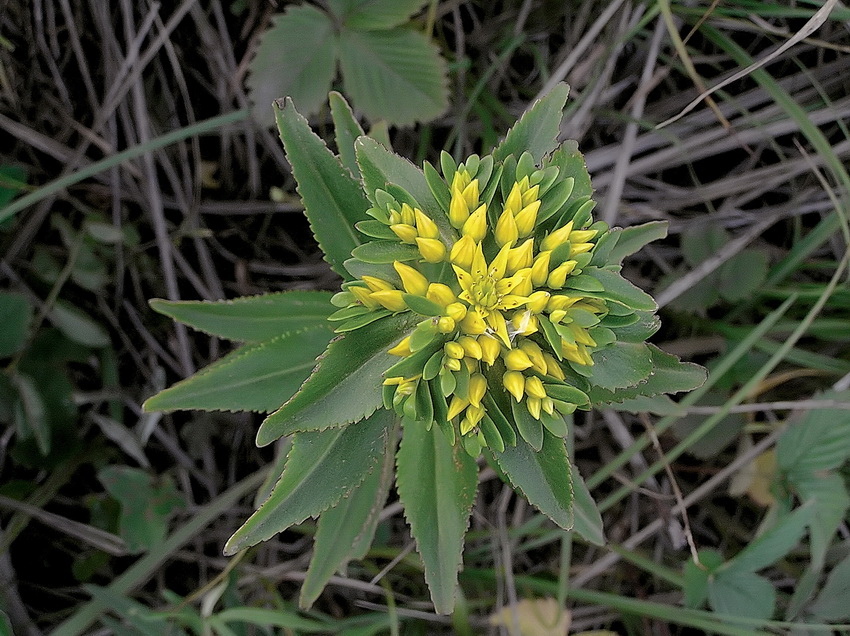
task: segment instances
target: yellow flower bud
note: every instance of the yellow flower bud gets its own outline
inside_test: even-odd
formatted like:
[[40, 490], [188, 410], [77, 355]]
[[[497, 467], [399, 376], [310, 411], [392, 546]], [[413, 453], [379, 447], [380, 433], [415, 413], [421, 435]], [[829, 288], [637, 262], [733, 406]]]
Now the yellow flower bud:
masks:
[[483, 351], [481, 346], [478, 341], [470, 336], [461, 336], [457, 341], [464, 349], [465, 355], [476, 360], [481, 360], [483, 356]]
[[417, 229], [411, 225], [403, 224], [394, 224], [389, 227], [399, 238], [403, 243], [412, 244], [414, 243], [417, 236]]
[[569, 241], [574, 244], [579, 243], [583, 243], [588, 241], [597, 235], [597, 230], [577, 230], [572, 232], [569, 237]]
[[404, 338], [397, 344], [393, 347], [387, 350], [387, 353], [398, 356], [403, 357], [409, 356], [412, 352], [410, 348], [410, 336]]
[[365, 275], [361, 278], [367, 285], [371, 291], [375, 291], [390, 290], [394, 289], [393, 285], [386, 281], [382, 279], [371, 276]]
[[482, 354], [482, 360], [491, 367], [501, 352], [501, 345], [498, 340], [491, 336], [487, 335], [485, 336], [479, 336], [477, 341], [481, 348]]
[[520, 187], [520, 184], [515, 182], [505, 202], [504, 210], [512, 216], [516, 216], [521, 210], [523, 206], [522, 203], [522, 195]]
[[413, 226], [415, 223], [415, 219], [416, 219], [414, 210], [406, 203], [402, 203], [401, 214], [402, 223]]
[[554, 415], [554, 402], [552, 398], [546, 397], [541, 400], [541, 403], [543, 411], [550, 415]]
[[456, 327], [456, 323], [451, 317], [443, 316], [438, 319], [437, 324], [437, 330], [441, 333], [450, 333], [454, 331]]
[[444, 366], [448, 370], [456, 372], [461, 370], [462, 365], [461, 360], [450, 358], [445, 361]]
[[545, 310], [550, 297], [550, 293], [544, 290], [540, 290], [532, 293], [528, 298], [526, 305], [527, 308], [534, 313], [540, 313]]
[[577, 262], [573, 260], [569, 260], [556, 267], [549, 275], [547, 279], [547, 285], [553, 289], [561, 289], [565, 283], [568, 275], [575, 269]]
[[558, 309], [560, 310], [555, 310], [550, 313], [549, 316], [550, 321], [556, 324], [561, 322], [566, 315], [567, 311]]
[[454, 265], [464, 270], [468, 271], [472, 268], [472, 264], [475, 257], [476, 249], [476, 244], [473, 238], [468, 235], [463, 235], [453, 246], [450, 253], [450, 262]]
[[507, 371], [503, 377], [503, 385], [508, 392], [514, 397], [517, 402], [521, 401], [524, 393], [525, 379], [523, 375], [518, 371]]
[[509, 250], [507, 261], [507, 273], [512, 274], [516, 273], [518, 270], [531, 267], [533, 260], [533, 239], [530, 238], [517, 247]]
[[561, 345], [562, 353], [563, 357], [570, 361], [574, 362], [578, 364], [585, 365], [586, 363], [584, 359], [580, 354], [579, 349], [579, 345], [562, 340]]
[[464, 168], [459, 168], [455, 173], [453, 179], [451, 189], [458, 189], [462, 191], [466, 186], [470, 184], [471, 180], [471, 176], [468, 171]]
[[556, 310], [564, 310], [569, 308], [581, 299], [580, 297], [574, 297], [563, 295], [552, 295], [547, 304], [547, 310], [551, 311]]
[[538, 199], [524, 207], [515, 218], [516, 225], [519, 233], [519, 237], [524, 237], [529, 235], [534, 229], [537, 220], [537, 216], [541, 203]]
[[467, 311], [467, 312], [460, 324], [463, 332], [467, 334], [476, 335], [484, 333], [487, 329], [487, 324], [481, 315], [476, 311]]
[[525, 379], [525, 392], [531, 397], [542, 399], [548, 396], [541, 380], [537, 376], [532, 376]]
[[516, 312], [511, 321], [515, 333], [519, 335], [529, 335], [538, 331], [539, 329], [539, 321], [535, 315], [528, 310], [521, 312]]
[[453, 187], [449, 211], [449, 219], [452, 226], [456, 228], [461, 228], [469, 216], [469, 209], [464, 199], [462, 191]]
[[403, 286], [406, 292], [418, 296], [425, 296], [429, 285], [427, 278], [414, 268], [399, 261], [394, 261], [393, 265], [402, 280]]
[[539, 420], [541, 411], [541, 399], [533, 397], [529, 397], [526, 401], [526, 406], [529, 412], [535, 419]]
[[463, 189], [463, 197], [469, 211], [477, 207], [479, 202], [479, 184], [478, 179], [474, 179]]
[[516, 222], [514, 216], [506, 209], [501, 214], [496, 224], [495, 233], [496, 242], [499, 246], [512, 245], [518, 240], [519, 234]]
[[462, 226], [461, 233], [466, 236], [470, 236], [474, 241], [479, 242], [483, 240], [486, 235], [487, 231], [486, 204], [481, 204], [468, 218]]
[[546, 282], [549, 272], [549, 267], [551, 256], [551, 251], [545, 251], [539, 253], [534, 259], [532, 267], [531, 278], [534, 285], [538, 286], [542, 285]]
[[546, 374], [547, 364], [541, 348], [537, 344], [530, 340], [523, 340], [519, 348], [527, 354], [532, 363], [534, 369], [540, 373]]
[[447, 251], [445, 244], [438, 239], [426, 238], [421, 238], [417, 237], [415, 241], [424, 260], [430, 263], [441, 263], [445, 258]]
[[348, 289], [360, 303], [369, 308], [376, 308], [380, 305], [378, 301], [372, 297], [372, 292], [367, 288], [360, 286], [350, 286]]
[[463, 358], [465, 354], [463, 347], [456, 341], [450, 341], [444, 344], [444, 351], [447, 356], [451, 358], [459, 360]]
[[446, 307], [457, 300], [452, 290], [447, 285], [440, 283], [430, 283], [425, 297], [439, 305]]
[[596, 346], [597, 343], [595, 342], [586, 329], [579, 326], [572, 322], [568, 327], [574, 336], [577, 343], [590, 346]]
[[534, 201], [538, 199], [539, 185], [535, 185], [527, 190], [522, 194], [522, 205], [523, 207], [527, 206]]
[[409, 309], [404, 301], [402, 293], [400, 290], [381, 290], [383, 291], [372, 292], [371, 297], [387, 309], [391, 311], [398, 312]]
[[458, 415], [469, 405], [469, 401], [461, 398], [456, 395], [454, 395], [451, 403], [448, 410], [447, 419], [450, 420]]
[[588, 252], [594, 247], [594, 243], [579, 243], [577, 244], [572, 244], [570, 252], [571, 257]]
[[456, 322], [460, 322], [464, 319], [468, 312], [466, 306], [461, 303], [457, 302], [453, 302], [446, 307], [446, 314], [450, 317]]
[[573, 227], [573, 222], [571, 221], [564, 226], [556, 230], [543, 239], [540, 245], [540, 250], [545, 251], [552, 250], [568, 241]]
[[533, 366], [533, 365], [527, 354], [523, 351], [519, 349], [512, 349], [503, 356], [506, 367], [510, 370], [522, 371]]
[[487, 388], [487, 382], [485, 376], [480, 373], [475, 373], [470, 377], [468, 392], [468, 398], [471, 405], [478, 407], [486, 392]]
[[417, 208], [415, 208], [414, 211], [416, 228], [418, 231], [419, 236], [428, 239], [438, 239], [440, 235], [439, 230], [434, 221]]
[[548, 353], [544, 353], [544, 357], [546, 362], [546, 373], [551, 376], [563, 381], [566, 378], [560, 364], [555, 357]]

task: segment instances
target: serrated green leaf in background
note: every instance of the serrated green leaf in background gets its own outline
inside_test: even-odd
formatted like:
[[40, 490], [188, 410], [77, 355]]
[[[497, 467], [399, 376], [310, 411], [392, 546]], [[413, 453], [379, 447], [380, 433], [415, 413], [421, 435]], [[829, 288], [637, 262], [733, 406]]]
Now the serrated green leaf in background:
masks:
[[369, 415], [382, 405], [382, 375], [398, 358], [386, 353], [387, 348], [402, 338], [412, 316], [403, 314], [387, 317], [365, 326], [353, 333], [346, 334], [333, 341], [314, 372], [295, 396], [263, 422], [257, 434], [257, 445], [264, 446], [284, 435], [306, 430], [315, 431], [349, 424]]
[[773, 614], [776, 602], [776, 592], [770, 581], [752, 572], [742, 571], [738, 572], [720, 572], [708, 583], [708, 596], [711, 607], [717, 613], [743, 617], [760, 620], [768, 620]]
[[357, 164], [354, 143], [357, 138], [364, 135], [364, 131], [354, 116], [350, 106], [340, 93], [332, 91], [329, 96], [329, 100], [332, 119], [334, 123], [335, 139], [338, 154], [341, 162], [352, 174], [356, 178], [360, 177], [359, 167]]
[[714, 549], [702, 549], [698, 553], [700, 563], [698, 566], [692, 559], [688, 559], [684, 565], [683, 588], [685, 599], [685, 607], [696, 609], [702, 606], [707, 598], [709, 581], [713, 574], [724, 562], [722, 555]]
[[767, 276], [769, 265], [768, 255], [763, 251], [752, 249], [745, 249], [730, 259], [717, 271], [717, 288], [721, 297], [728, 302], [736, 302], [749, 297], [761, 287]]
[[8, 357], [20, 351], [26, 343], [33, 317], [33, 309], [28, 299], [23, 295], [12, 292], [0, 292], [0, 336], [0, 358]]
[[[819, 409], [809, 411], [801, 418], [793, 422], [777, 443], [777, 458], [779, 469], [792, 477], [797, 474], [805, 477], [815, 471], [823, 471], [835, 469], [850, 457], [850, 411], [834, 409]], [[845, 401], [850, 397], [850, 392], [830, 392], [822, 395], [821, 398]]]
[[147, 400], [144, 405], [146, 411], [201, 410], [250, 411], [269, 413], [277, 409], [299, 389], [316, 365], [316, 360], [327, 347], [333, 335], [328, 324], [282, 335], [269, 341], [247, 345], [233, 352], [190, 377], [168, 388]]
[[256, 54], [249, 64], [249, 73], [246, 81], [257, 121], [271, 127], [274, 122], [271, 103], [276, 99], [285, 96], [291, 97], [300, 111], [306, 115], [316, 113], [325, 101], [336, 73], [338, 38], [334, 24], [326, 13], [310, 5], [290, 6], [284, 13], [275, 16], [271, 27], [263, 34], [257, 47]]
[[574, 491], [571, 479], [572, 474], [564, 440], [544, 430], [543, 449], [537, 453], [523, 439], [518, 438], [515, 447], [506, 447], [503, 453], [493, 452], [496, 463], [511, 483], [528, 501], [560, 527], [569, 531], [574, 525]]
[[437, 614], [450, 614], [454, 607], [458, 572], [462, 564], [463, 543], [477, 487], [477, 465], [459, 444], [452, 447], [439, 426], [432, 426], [430, 431], [418, 422], [406, 426], [397, 456], [397, 490], [425, 569], [425, 576]]
[[821, 621], [834, 622], [847, 621], [850, 617], [850, 604], [848, 600], [850, 596], [850, 555], [835, 566], [828, 576], [825, 584], [817, 598], [807, 610]]
[[312, 231], [328, 262], [337, 274], [347, 280], [352, 279], [342, 264], [350, 255], [352, 250], [362, 242], [359, 233], [353, 228], [356, 222], [370, 219], [366, 214], [369, 204], [358, 181], [353, 177], [326, 145], [311, 129], [306, 119], [296, 111], [291, 100], [287, 98], [281, 106], [275, 102], [275, 115], [287, 158], [291, 165]]
[[300, 523], [308, 518], [317, 516], [338, 502], [358, 485], [375, 469], [386, 452], [391, 428], [394, 423], [394, 415], [382, 409], [370, 417], [350, 426], [318, 432], [300, 433], [296, 435], [282, 475], [269, 497], [260, 507], [227, 542], [224, 552], [229, 555], [268, 539], [292, 525]]
[[403, 29], [368, 31], [345, 29], [340, 34], [340, 63], [345, 91], [356, 107], [372, 120], [385, 119], [397, 125], [404, 126], [431, 120], [442, 114], [448, 107], [447, 75], [446, 64], [437, 47], [421, 32]]
[[120, 533], [131, 552], [140, 552], [161, 544], [167, 533], [169, 520], [175, 511], [184, 506], [185, 502], [169, 477], [156, 477], [140, 469], [117, 465], [107, 467], [99, 471], [98, 478], [112, 497], [121, 504]]
[[540, 164], [544, 156], [555, 149], [560, 128], [563, 111], [569, 91], [568, 85], [564, 83], [559, 83], [552, 89], [550, 93], [535, 103], [508, 132], [506, 137], [493, 153], [494, 158], [498, 161], [503, 161], [507, 156], [512, 154], [518, 157], [524, 152], [529, 152], [534, 159], [536, 164]]
[[328, 0], [328, 6], [340, 19], [346, 27], [361, 30], [385, 30], [401, 25], [407, 21], [427, 4], [429, 0]]
[[652, 360], [649, 348], [644, 344], [621, 342], [616, 342], [609, 346], [595, 351], [592, 355], [594, 364], [591, 368], [592, 374], [591, 385], [612, 391], [635, 386], [649, 377], [653, 367]]
[[370, 547], [378, 521], [392, 483], [397, 432], [397, 426], [390, 434], [390, 440], [378, 466], [357, 486], [335, 506], [322, 513], [319, 519], [314, 540], [313, 555], [300, 593], [299, 604], [302, 608], [310, 608], [332, 576], [345, 567], [349, 560], [362, 558]]
[[810, 503], [814, 509], [809, 527], [811, 559], [811, 566], [818, 569], [823, 567], [827, 551], [850, 505], [850, 498], [842, 475], [834, 472], [817, 471], [807, 476], [797, 474], [791, 483], [803, 503]]
[[798, 544], [813, 516], [814, 508], [811, 504], [805, 504], [778, 522], [759, 536], [727, 563], [723, 570], [728, 573], [747, 572], [755, 572], [775, 563], [785, 555]]
[[219, 301], [171, 301], [160, 299], [149, 300], [150, 306], [156, 311], [200, 331], [234, 341], [251, 342], [261, 342], [273, 339], [285, 333], [326, 324], [327, 318], [336, 308], [330, 304], [331, 293], [323, 291], [288, 291]]

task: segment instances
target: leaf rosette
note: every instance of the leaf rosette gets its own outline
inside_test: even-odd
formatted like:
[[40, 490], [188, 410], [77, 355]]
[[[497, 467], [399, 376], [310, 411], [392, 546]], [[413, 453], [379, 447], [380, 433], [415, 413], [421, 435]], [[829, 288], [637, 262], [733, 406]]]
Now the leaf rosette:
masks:
[[[444, 151], [437, 168], [426, 162], [421, 170], [365, 135], [341, 96], [330, 95], [339, 156], [332, 153], [287, 100], [276, 103], [276, 118], [311, 227], [332, 268], [343, 278], [342, 289], [329, 299], [324, 292], [298, 292], [297, 303], [277, 294], [272, 307], [259, 298], [223, 303], [154, 304], [155, 308], [209, 333], [247, 341], [230, 362], [218, 363], [148, 401], [147, 408], [257, 409], [257, 405], [280, 404], [262, 423], [256, 440], [261, 446], [292, 435], [291, 450], [268, 498], [230, 540], [224, 550], [231, 554], [268, 539], [291, 525], [321, 515], [313, 561], [302, 591], [302, 604], [310, 606], [334, 572], [367, 551], [390, 487], [394, 457], [397, 491], [417, 545], [437, 612], [452, 611], [466, 528], [477, 488], [476, 458], [482, 453], [518, 491], [556, 524], [601, 544], [602, 519], [576, 468], [571, 465], [565, 441], [572, 412], [603, 404], [622, 403], [694, 388], [703, 382], [705, 372], [645, 343], [659, 329], [655, 301], [620, 275], [622, 259], [667, 232], [660, 222], [618, 230], [594, 219], [591, 180], [575, 142], [556, 143], [567, 88], [562, 84], [534, 105], [489, 156], [472, 155], [458, 164]], [[271, 353], [300, 362], [285, 383], [305, 378], [295, 394], [285, 390], [262, 399], [244, 387], [255, 379], [269, 387]], [[304, 357], [329, 340], [312, 373], [303, 368]], [[310, 319], [298, 321], [300, 303]], [[298, 348], [301, 340], [309, 336], [311, 346]]]

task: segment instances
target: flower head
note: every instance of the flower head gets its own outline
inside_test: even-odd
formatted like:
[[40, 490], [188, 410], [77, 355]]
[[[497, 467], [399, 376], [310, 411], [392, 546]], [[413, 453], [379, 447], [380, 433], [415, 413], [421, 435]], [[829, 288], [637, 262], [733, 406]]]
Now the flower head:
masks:
[[557, 164], [537, 169], [525, 154], [519, 161], [495, 167], [492, 159], [473, 156], [457, 167], [450, 162], [443, 181], [429, 184], [443, 207], [426, 211], [381, 190], [375, 192], [375, 205], [369, 213], [388, 227], [387, 242], [406, 246], [388, 266], [347, 285], [337, 304], [345, 305], [336, 319], [390, 312], [411, 312], [422, 317], [415, 330], [387, 351], [402, 360], [385, 372], [385, 405], [410, 420], [447, 424], [453, 439], [458, 433], [468, 450], [476, 455], [481, 446], [505, 440], [504, 417], [493, 417], [492, 409], [511, 412], [519, 408], [541, 424], [588, 405], [577, 388], [568, 394], [580, 398], [570, 401], [559, 387], [574, 378], [579, 380], [594, 363], [592, 355], [601, 342], [610, 342], [600, 323], [609, 312], [608, 302], [589, 290], [581, 275], [606, 227], [568, 203], [573, 180], [560, 178]]

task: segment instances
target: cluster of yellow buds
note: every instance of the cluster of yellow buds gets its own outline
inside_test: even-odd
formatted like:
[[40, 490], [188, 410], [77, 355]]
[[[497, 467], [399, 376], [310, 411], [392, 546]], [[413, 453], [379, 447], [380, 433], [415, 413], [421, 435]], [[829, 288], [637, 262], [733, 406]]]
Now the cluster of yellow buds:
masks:
[[599, 237], [607, 228], [602, 223], [590, 227], [590, 213], [578, 214], [573, 206], [571, 219], [557, 219], [572, 191], [572, 179], [557, 180], [558, 168], [529, 169], [525, 156], [515, 165], [512, 179], [494, 168], [492, 158], [471, 158], [459, 166], [444, 163], [444, 178], [437, 184], [429, 183], [445, 214], [442, 225], [415, 205], [377, 190], [366, 233], [387, 243], [359, 280], [348, 284], [336, 302], [345, 307], [332, 318], [342, 322], [339, 331], [349, 330], [387, 313], [411, 311], [424, 317], [417, 327], [388, 351], [403, 359], [385, 373], [385, 406], [414, 421], [447, 425], [454, 440], [454, 421], [468, 451], [476, 454], [484, 444], [499, 447], [513, 435], [504, 422], [526, 415], [552, 431], [563, 431], [563, 415], [589, 403], [572, 378], [580, 379], [593, 364], [592, 352], [598, 345], [611, 343], [610, 331], [599, 325], [609, 311], [606, 301], [591, 292], [581, 277]]

